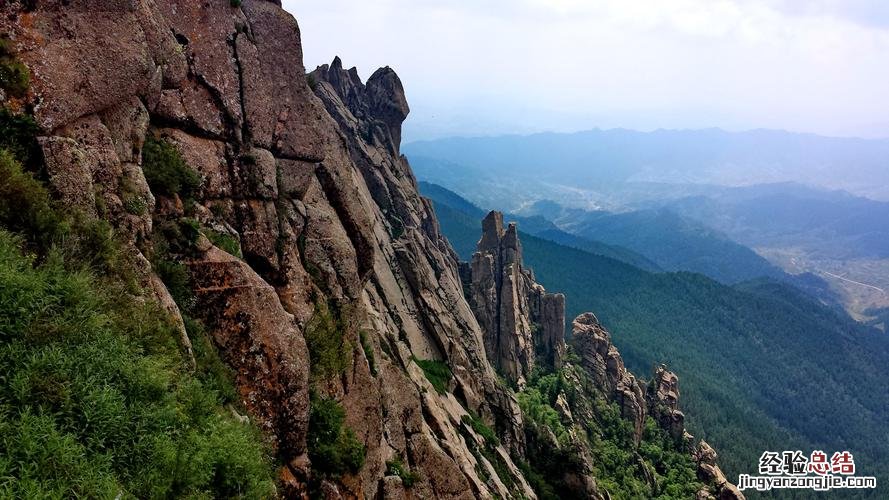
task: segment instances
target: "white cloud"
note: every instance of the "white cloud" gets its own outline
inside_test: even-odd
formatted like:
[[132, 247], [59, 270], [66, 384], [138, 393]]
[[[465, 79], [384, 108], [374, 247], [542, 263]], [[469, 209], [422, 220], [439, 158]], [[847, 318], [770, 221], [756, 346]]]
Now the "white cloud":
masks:
[[889, 112], [889, 66], [885, 63], [889, 47], [889, 10], [863, 0], [510, 0], [469, 1], [385, 0], [308, 2], [285, 0], [284, 4], [300, 21], [307, 67], [311, 68], [340, 55], [346, 65], [356, 65], [365, 78], [378, 66], [391, 65], [403, 79], [413, 111], [405, 130], [408, 138], [432, 134], [466, 134], [624, 126], [637, 128], [722, 126], [728, 128], [769, 127], [847, 135], [862, 134], [889, 135], [884, 125]]

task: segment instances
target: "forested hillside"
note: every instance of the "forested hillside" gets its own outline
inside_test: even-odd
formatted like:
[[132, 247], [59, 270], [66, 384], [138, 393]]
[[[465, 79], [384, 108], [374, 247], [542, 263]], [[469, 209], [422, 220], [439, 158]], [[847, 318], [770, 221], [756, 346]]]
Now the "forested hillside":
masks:
[[784, 272], [749, 248], [730, 240], [726, 235], [699, 222], [685, 218], [668, 209], [634, 211], [625, 213], [591, 212], [579, 210], [567, 211], [559, 220], [562, 227], [574, 234], [587, 238], [595, 237], [609, 244], [622, 246], [646, 256], [668, 271], [689, 271], [701, 273], [723, 283], [730, 284], [758, 277], [782, 278]]
[[[570, 247], [579, 249], [594, 254], [612, 258], [649, 271], [662, 271], [661, 267], [652, 260], [635, 251], [622, 246], [604, 243], [600, 241], [592, 233], [588, 238], [569, 233], [558, 228], [553, 222], [541, 215], [523, 216], [512, 214], [506, 214], [506, 218], [520, 224], [524, 233], [536, 236]], [[456, 193], [437, 184], [421, 181], [418, 184], [421, 194], [449, 206], [474, 218], [481, 220], [487, 212], [462, 197]], [[472, 235], [467, 233], [466, 238], [472, 239]]]
[[[664, 362], [683, 377], [683, 409], [688, 412], [691, 430], [720, 448], [728, 477], [756, 470], [758, 457], [764, 450], [804, 449], [849, 449], [855, 453], [861, 472], [885, 477], [888, 464], [884, 444], [889, 438], [889, 391], [885, 382], [889, 376], [889, 338], [819, 304], [789, 286], [766, 280], [730, 287], [694, 273], [650, 273], [612, 259], [591, 254], [528, 235], [521, 235], [525, 258], [545, 287], [566, 293], [569, 317], [585, 310], [593, 310], [610, 330], [630, 369], [647, 374], [653, 365]], [[445, 234], [463, 260], [470, 257], [478, 234], [479, 220], [438, 202], [435, 208]]]

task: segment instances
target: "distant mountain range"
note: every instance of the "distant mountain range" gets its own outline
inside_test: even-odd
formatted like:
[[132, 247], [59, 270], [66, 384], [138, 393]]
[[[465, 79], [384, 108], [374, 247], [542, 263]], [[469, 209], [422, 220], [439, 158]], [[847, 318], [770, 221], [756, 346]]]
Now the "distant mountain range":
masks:
[[718, 189], [706, 195], [689, 196], [664, 202], [663, 206], [686, 217], [703, 222], [728, 234], [734, 239], [744, 244], [756, 247], [781, 247], [794, 246], [803, 247], [810, 255], [825, 258], [849, 259], [862, 258], [889, 258], [889, 203], [853, 196], [846, 192], [818, 190], [792, 183]]
[[730, 284], [759, 277], [783, 278], [785, 273], [748, 248], [733, 241], [718, 231], [709, 228], [694, 220], [682, 217], [675, 212], [665, 208], [651, 209], [620, 213], [613, 213], [605, 211], [586, 211], [579, 209], [558, 209], [553, 202], [539, 202], [524, 212], [538, 214], [556, 222], [558, 226], [571, 233], [588, 238], [595, 238], [613, 245], [619, 245], [644, 254], [665, 270], [699, 272], [719, 281]]
[[[506, 218], [521, 224], [523, 232], [549, 240], [567, 246], [587, 251], [593, 254], [604, 256], [627, 263], [648, 271], [659, 271], [663, 269], [651, 260], [636, 252], [623, 247], [608, 244], [578, 236], [559, 229], [553, 222], [539, 215], [531, 216], [524, 216], [512, 214], [506, 214]], [[420, 181], [419, 187], [422, 194], [441, 203], [445, 204], [479, 220], [483, 218], [487, 212], [461, 197], [457, 194], [436, 184]], [[467, 240], [461, 243], [474, 245], [478, 235], [466, 234]]]
[[[889, 336], [859, 324], [841, 312], [825, 307], [791, 286], [765, 278], [728, 287], [699, 274], [648, 272], [623, 262], [527, 234], [521, 235], [525, 260], [545, 287], [566, 293], [569, 317], [586, 310], [593, 310], [612, 333], [629, 367], [643, 374], [655, 364], [666, 363], [682, 375], [682, 398], [691, 418], [691, 430], [705, 429], [701, 436], [724, 450], [724, 465], [730, 475], [753, 470], [763, 450], [793, 448], [855, 449], [862, 471], [881, 475], [889, 465], [883, 445], [889, 438], [889, 385]], [[432, 199], [444, 233], [463, 259], [469, 259], [479, 235], [479, 209], [460, 196], [423, 184], [420, 190]]]
[[[523, 209], [523, 215], [508, 214], [507, 218], [517, 222], [524, 232], [557, 243], [621, 261], [648, 271], [687, 271], [698, 272], [723, 283], [730, 284], [766, 277], [792, 284], [825, 304], [839, 306], [839, 299], [824, 280], [809, 273], [790, 275], [750, 249], [731, 240], [724, 234], [690, 218], [683, 217], [666, 208], [646, 209], [623, 213], [567, 209], [552, 201], [541, 201]], [[420, 181], [421, 192], [435, 200], [477, 218], [483, 217], [486, 212], [452, 191], [435, 184]]]
[[699, 272], [728, 284], [765, 276], [785, 280], [826, 304], [840, 305], [857, 320], [889, 330], [889, 203], [864, 197], [884, 198], [889, 175], [889, 141], [829, 138], [776, 131], [726, 132], [718, 130], [662, 131], [643, 133], [624, 130], [596, 130], [573, 134], [547, 134], [478, 138], [456, 138], [407, 144], [403, 150], [409, 155], [418, 178], [453, 190], [478, 205], [524, 216], [541, 216], [566, 234], [634, 251], [663, 269]]
[[525, 136], [512, 135], [496, 137], [452, 138], [409, 143], [401, 150], [416, 163], [422, 158], [459, 165], [505, 179], [532, 177], [543, 183], [592, 191], [609, 191], [608, 187], [628, 182], [649, 182], [675, 184], [716, 184], [737, 186], [792, 181], [820, 187], [846, 190], [857, 195], [889, 201], [889, 140], [873, 140], [827, 137], [770, 130], [728, 132], [718, 129], [641, 132], [622, 129], [584, 131], [570, 134], [544, 133]]

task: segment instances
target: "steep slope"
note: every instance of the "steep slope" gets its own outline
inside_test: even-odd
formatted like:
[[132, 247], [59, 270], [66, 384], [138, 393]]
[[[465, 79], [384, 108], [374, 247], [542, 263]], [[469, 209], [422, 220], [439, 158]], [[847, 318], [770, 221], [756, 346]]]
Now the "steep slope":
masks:
[[770, 263], [750, 249], [731, 240], [727, 236], [696, 221], [684, 218], [667, 209], [654, 210], [642, 210], [624, 213], [592, 212], [570, 210], [556, 216], [555, 220], [566, 231], [588, 238], [595, 237], [609, 244], [622, 246], [645, 255], [665, 270], [672, 271], [682, 270], [701, 273], [723, 283], [731, 284], [759, 277], [781, 278], [783, 274], [780, 268]]
[[[408, 112], [400, 82], [391, 69], [380, 70], [363, 85], [337, 65], [315, 74], [310, 87], [302, 66], [297, 23], [274, 2], [250, 0], [235, 8], [227, 2], [144, 1], [25, 5], [6, 4], [2, 24], [33, 77], [27, 101], [37, 121], [48, 183], [66, 205], [111, 222], [134, 256], [146, 289], [154, 289], [173, 311], [184, 310], [204, 321], [224, 360], [234, 368], [240, 400], [274, 440], [287, 496], [318, 488], [329, 496], [396, 495], [407, 486], [393, 471], [393, 462], [421, 475], [411, 486], [415, 495], [445, 497], [511, 495], [488, 462], [475, 458], [460, 430], [468, 410], [499, 428], [502, 449], [522, 454], [521, 414], [514, 398], [499, 383], [485, 358], [479, 326], [463, 298], [454, 255], [440, 234], [428, 203], [419, 198], [409, 166], [398, 154], [400, 124]], [[333, 461], [318, 434], [307, 442], [307, 436], [338, 408], [343, 408], [347, 433], [333, 435], [334, 445], [344, 440], [358, 455], [345, 466]], [[196, 304], [172, 304], [157, 272], [184, 263]], [[446, 361], [454, 375], [444, 396], [434, 391], [415, 359]], [[502, 467], [515, 490], [531, 498], [532, 492], [505, 450]], [[186, 189], [195, 173], [200, 183]]]
[[723, 499], [744, 498], [714, 463], [715, 454], [704, 441], [694, 445], [694, 438], [685, 431], [684, 415], [678, 408], [678, 378], [661, 365], [648, 386], [628, 371], [608, 332], [591, 312], [583, 313], [572, 322], [573, 343], [569, 349], [563, 337], [565, 326], [565, 295], [547, 293], [524, 265], [522, 245], [514, 222], [504, 228], [502, 212], [490, 212], [482, 222], [482, 233], [470, 263], [461, 263], [461, 277], [471, 305], [481, 325], [489, 360], [516, 390], [525, 418], [525, 434], [529, 451], [523, 468], [540, 496], [595, 498], [655, 498], [710, 497], [712, 493]]
[[[879, 476], [887, 464], [880, 443], [889, 423], [889, 394], [883, 381], [888, 376], [889, 342], [885, 336], [815, 302], [797, 290], [770, 280], [728, 287], [699, 275], [688, 273], [648, 273], [619, 262], [520, 233], [524, 258], [542, 285], [566, 294], [568, 317], [592, 309], [611, 332], [629, 368], [640, 373], [663, 362], [684, 376], [683, 400], [690, 428], [725, 453], [721, 463], [730, 476], [754, 469], [763, 450], [796, 446], [802, 449], [854, 449], [861, 457], [861, 467]], [[477, 221], [444, 205], [435, 205], [443, 230], [460, 254], [469, 259], [474, 249], [465, 243]]]
[[[420, 197], [409, 164], [399, 153], [401, 124], [409, 112], [401, 82], [390, 68], [379, 69], [365, 83], [337, 59], [306, 76], [302, 63], [299, 27], [276, 1], [212, 2], [134, 0], [97, 2], [6, 3], [2, 6], [3, 58], [11, 46], [31, 87], [1, 94], [5, 116], [30, 123], [28, 144], [9, 144], [40, 153], [26, 163], [47, 186], [66, 216], [99, 228], [100, 242], [76, 234], [73, 242], [98, 252], [101, 241], [113, 240], [128, 278], [105, 292], [123, 303], [161, 307], [170, 320], [156, 335], [180, 350], [159, 377], [200, 370], [206, 359], [220, 359], [211, 368], [220, 384], [230, 382], [231, 415], [212, 420], [219, 403], [194, 383], [164, 411], [228, 430], [214, 453], [228, 453], [244, 419], [262, 428], [277, 459], [278, 495], [289, 498], [535, 498], [549, 491], [534, 466], [563, 465], [557, 484], [562, 494], [592, 498], [625, 495], [685, 492], [736, 496], [708, 455], [693, 454], [679, 419], [673, 377], [658, 371], [658, 380], [668, 380], [671, 408], [664, 414], [660, 392], [649, 392], [626, 369], [592, 314], [577, 322], [577, 337], [591, 337], [579, 359], [569, 358], [564, 341], [564, 300], [546, 292], [523, 266], [516, 232], [494, 222], [468, 275], [441, 232], [430, 202]], [[242, 494], [243, 475], [266, 466], [256, 441], [245, 438], [246, 455], [219, 461], [188, 459], [202, 447], [181, 445], [163, 449], [166, 461], [193, 466], [195, 489], [211, 479], [235, 490], [159, 490], [160, 494]], [[64, 486], [69, 471], [59, 467], [36, 468], [27, 459], [11, 476], [13, 485], [23, 482], [22, 469], [62, 485], [61, 496], [151, 496], [144, 482], [182, 483], [168, 471], [130, 482], [126, 466], [114, 469], [107, 484]], [[601, 443], [554, 433], [539, 416], [552, 414], [559, 399], [568, 401], [555, 429], [602, 431]], [[542, 370], [580, 382], [575, 390], [542, 391], [549, 380]], [[5, 241], [3, 264], [24, 269], [30, 257]], [[5, 229], [19, 230], [15, 207], [3, 205]], [[93, 460], [112, 460], [92, 441], [83, 453]], [[268, 494], [268, 476], [252, 481], [256, 498]], [[154, 398], [173, 398], [166, 384], [145, 389]], [[159, 441], [181, 433], [176, 426], [158, 425]], [[635, 449], [641, 442], [657, 454], [640, 463]], [[485, 310], [496, 311], [498, 321], [479, 324]], [[603, 461], [600, 453], [620, 449], [619, 460]], [[38, 496], [45, 493], [39, 482], [24, 484]], [[64, 253], [47, 259], [57, 273]], [[107, 338], [126, 338], [127, 331], [107, 331]], [[24, 196], [21, 211], [32, 210]], [[471, 306], [463, 290], [473, 290]]]

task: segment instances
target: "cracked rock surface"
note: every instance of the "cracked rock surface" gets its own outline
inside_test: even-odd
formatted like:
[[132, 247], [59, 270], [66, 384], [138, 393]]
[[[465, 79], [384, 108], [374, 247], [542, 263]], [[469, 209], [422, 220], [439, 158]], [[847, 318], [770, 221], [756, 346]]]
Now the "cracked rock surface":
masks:
[[[298, 22], [275, 1], [245, 0], [236, 7], [228, 0], [49, 0], [2, 3], [0, 25], [32, 74], [28, 103], [37, 122], [50, 185], [56, 196], [90, 216], [107, 219], [127, 245], [143, 286], [175, 317], [186, 352], [191, 348], [178, 308], [152, 266], [152, 234], [158, 225], [188, 213], [200, 227], [226, 237], [232, 244], [223, 251], [202, 234], [184, 260], [196, 300], [193, 311], [204, 322], [223, 360], [234, 369], [241, 402], [276, 445], [285, 497], [304, 497], [311, 465], [306, 453], [311, 388], [343, 405], [347, 424], [368, 450], [361, 471], [320, 485], [326, 498], [537, 498], [513, 459], [527, 454], [522, 413], [508, 383], [521, 387], [535, 365], [559, 368], [564, 362], [565, 296], [547, 293], [523, 266], [516, 228], [490, 214], [470, 269], [462, 268], [439, 227], [430, 202], [420, 197], [408, 160], [400, 154], [401, 126], [409, 111], [401, 81], [391, 68], [381, 68], [363, 82], [354, 68], [345, 70], [339, 58], [305, 74]], [[581, 362], [612, 394], [621, 395], [634, 423], [645, 416], [646, 397], [595, 322], [575, 320], [575, 335], [588, 336]], [[202, 179], [192, 201], [150, 191], [143, 170], [143, 149], [147, 140], [169, 143]], [[349, 356], [344, 371], [322, 381], [313, 378], [306, 333], [321, 306], [336, 312]], [[682, 415], [674, 403], [679, 388], [665, 372], [648, 398], [661, 407], [660, 420], [682, 430]], [[436, 391], [416, 360], [442, 361], [453, 374], [444, 393]], [[468, 422], [475, 418], [493, 428], [500, 439], [485, 456], [477, 451], [485, 440]], [[420, 475], [410, 488], [387, 471], [387, 461], [397, 460]], [[592, 496], [596, 489], [588, 469], [571, 477]], [[706, 450], [701, 452], [700, 466], [718, 479], [720, 473]], [[568, 419], [583, 415], [563, 400], [557, 405]], [[132, 210], [134, 196], [148, 208]], [[469, 280], [470, 297], [465, 296], [462, 276]]]

